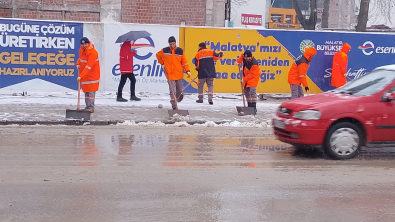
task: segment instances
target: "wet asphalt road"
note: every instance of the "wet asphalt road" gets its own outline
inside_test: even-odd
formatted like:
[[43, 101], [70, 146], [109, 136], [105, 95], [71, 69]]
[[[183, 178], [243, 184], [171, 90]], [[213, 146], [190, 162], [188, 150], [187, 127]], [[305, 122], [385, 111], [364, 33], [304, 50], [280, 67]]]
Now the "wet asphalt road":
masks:
[[35, 126], [31, 127], [0, 127], [0, 221], [278, 221], [348, 221], [395, 221], [395, 148], [364, 150], [358, 158], [347, 161], [332, 161], [320, 151], [298, 151], [273, 139], [268, 132], [255, 128], [179, 128], [163, 127], [159, 128], [103, 127], [44, 127]]

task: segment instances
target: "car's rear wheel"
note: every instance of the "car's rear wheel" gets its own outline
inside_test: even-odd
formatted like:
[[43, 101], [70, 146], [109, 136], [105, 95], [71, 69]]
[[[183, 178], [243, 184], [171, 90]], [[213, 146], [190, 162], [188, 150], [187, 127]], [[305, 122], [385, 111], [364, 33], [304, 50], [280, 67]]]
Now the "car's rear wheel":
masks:
[[348, 122], [341, 122], [332, 126], [328, 131], [325, 138], [324, 149], [327, 154], [334, 159], [340, 160], [349, 159], [353, 158], [359, 154], [363, 141], [363, 135], [360, 128], [356, 125], [352, 123]]

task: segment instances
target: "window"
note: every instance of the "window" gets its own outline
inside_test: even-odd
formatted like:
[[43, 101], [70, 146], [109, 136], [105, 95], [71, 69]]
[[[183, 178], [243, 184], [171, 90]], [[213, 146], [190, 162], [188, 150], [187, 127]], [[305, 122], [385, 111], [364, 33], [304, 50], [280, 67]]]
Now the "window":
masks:
[[271, 22], [280, 23], [282, 23], [282, 14], [271, 14]]
[[357, 79], [356, 79], [337, 89], [333, 90], [336, 93], [348, 94], [356, 96], [369, 96], [374, 94], [378, 92], [395, 80], [395, 72], [393, 71], [386, 70], [380, 69], [382, 70], [376, 70]]
[[292, 22], [293, 20], [293, 16], [291, 15], [286, 15], [285, 22], [290, 24], [294, 22]]

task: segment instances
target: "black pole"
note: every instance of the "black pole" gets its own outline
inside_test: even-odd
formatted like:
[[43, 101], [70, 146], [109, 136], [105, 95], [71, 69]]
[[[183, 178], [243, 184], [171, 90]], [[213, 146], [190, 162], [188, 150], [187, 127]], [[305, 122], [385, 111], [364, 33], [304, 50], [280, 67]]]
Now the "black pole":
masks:
[[230, 10], [231, 12], [230, 6], [231, 0], [227, 0], [225, 4], [225, 20], [231, 21], [230, 20]]

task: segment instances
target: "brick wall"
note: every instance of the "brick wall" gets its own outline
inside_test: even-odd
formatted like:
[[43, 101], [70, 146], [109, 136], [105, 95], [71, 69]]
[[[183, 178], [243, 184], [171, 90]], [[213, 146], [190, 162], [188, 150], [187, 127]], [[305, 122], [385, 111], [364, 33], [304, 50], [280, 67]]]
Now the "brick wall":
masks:
[[4, 8], [0, 8], [0, 17], [9, 18], [13, 17], [12, 16], [12, 9]]
[[[100, 22], [100, 0], [64, 0], [64, 5], [62, 0], [16, 0], [16, 6], [17, 18], [32, 19], [55, 20], [79, 21], [83, 21]], [[12, 0], [0, 0], [0, 13], [0, 17], [12, 17]], [[4, 8], [1, 8], [2, 4]]]
[[100, 13], [84, 12], [66, 12], [65, 16], [65, 20], [70, 21], [87, 21], [85, 22], [95, 21], [100, 22]]
[[[168, 0], [112, 0], [115, 2], [107, 3], [110, 8], [112, 3], [120, 5], [121, 22], [130, 23], [160, 24], [179, 25], [184, 20], [187, 25], [204, 26], [206, 21], [206, 0], [184, 0], [180, 1]], [[100, 14], [102, 7], [99, 0], [16, 0], [15, 12], [18, 18], [33, 19], [57, 20], [78, 21], [87, 21], [100, 22]], [[0, 0], [0, 17], [12, 17], [12, 0]]]
[[122, 0], [122, 16], [121, 21], [127, 23], [139, 23], [158, 24], [179, 25], [182, 21], [186, 21], [186, 25], [205, 26], [206, 0], [185, 0], [181, 1], [167, 0]]

